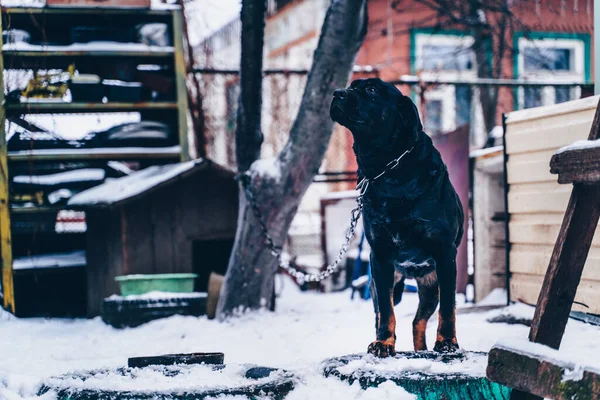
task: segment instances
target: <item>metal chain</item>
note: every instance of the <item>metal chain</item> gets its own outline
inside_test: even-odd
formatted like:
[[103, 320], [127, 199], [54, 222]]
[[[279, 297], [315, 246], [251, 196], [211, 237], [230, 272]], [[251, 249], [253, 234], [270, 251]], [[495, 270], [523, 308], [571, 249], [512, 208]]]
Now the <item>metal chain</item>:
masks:
[[349, 245], [354, 237], [357, 224], [361, 216], [363, 207], [362, 198], [362, 192], [357, 198], [357, 207], [351, 211], [351, 215], [350, 226], [345, 235], [345, 240], [340, 249], [334, 261], [326, 267], [326, 269], [318, 274], [307, 273], [299, 269], [299, 268], [292, 259], [287, 263], [283, 261], [282, 247], [276, 246], [272, 237], [269, 232], [257, 201], [250, 187], [251, 176], [247, 173], [240, 177], [247, 199], [260, 226], [262, 232], [264, 236], [267, 247], [273, 256], [277, 259], [279, 267], [283, 269], [300, 284], [307, 282], [320, 282], [330, 276], [338, 269], [344, 255], [347, 252]]
[[398, 166], [401, 159], [413, 150], [414, 147], [404, 152], [400, 157], [389, 162], [381, 173], [371, 179], [363, 178], [358, 184], [356, 188], [359, 192], [359, 196], [356, 198], [357, 206], [351, 211], [350, 226], [345, 235], [345, 239], [336, 257], [332, 263], [327, 265], [325, 270], [317, 274], [306, 273], [299, 268], [292, 259], [287, 263], [283, 261], [282, 247], [276, 246], [274, 241], [268, 230], [262, 213], [251, 188], [251, 175], [247, 172], [237, 177], [241, 182], [247, 199], [259, 224], [265, 240], [267, 247], [278, 262], [278, 266], [286, 271], [300, 284], [307, 282], [320, 282], [336, 272], [351, 242], [355, 235], [356, 228], [363, 211], [363, 198], [370, 184]]

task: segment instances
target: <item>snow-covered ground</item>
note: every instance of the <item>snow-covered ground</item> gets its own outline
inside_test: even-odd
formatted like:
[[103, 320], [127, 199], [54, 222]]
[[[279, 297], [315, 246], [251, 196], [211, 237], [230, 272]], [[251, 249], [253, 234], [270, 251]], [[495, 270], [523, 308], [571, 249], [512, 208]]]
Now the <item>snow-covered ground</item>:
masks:
[[[339, 399], [399, 399], [411, 397], [391, 383], [363, 392], [357, 385], [351, 386], [334, 378], [326, 379], [320, 376], [320, 362], [327, 358], [346, 354], [364, 352], [374, 337], [374, 317], [371, 301], [351, 300], [349, 292], [331, 294], [303, 293], [285, 279], [277, 311], [253, 313], [227, 322], [210, 321], [203, 317], [176, 317], [155, 321], [134, 329], [117, 330], [106, 325], [100, 320], [17, 319], [6, 313], [0, 311], [0, 399], [10, 400], [34, 397], [42, 380], [50, 376], [73, 371], [126, 365], [128, 357], [174, 353], [205, 352], [224, 352], [226, 363], [247, 363], [291, 369], [302, 378], [302, 382], [287, 398], [293, 400], [316, 398]], [[460, 345], [466, 350], [487, 351], [499, 340], [527, 337], [528, 328], [521, 325], [492, 324], [485, 321], [489, 317], [509, 312], [518, 316], [530, 318], [533, 314], [533, 307], [517, 304], [505, 309], [476, 313], [459, 312], [457, 318], [457, 332]], [[570, 320], [561, 350], [580, 363], [600, 367], [600, 328]], [[396, 307], [397, 322], [397, 350], [411, 350], [411, 323], [417, 303], [417, 295], [406, 293], [402, 303]], [[437, 323], [435, 315], [428, 329], [428, 344], [432, 348]], [[488, 303], [503, 299], [496, 294]]]

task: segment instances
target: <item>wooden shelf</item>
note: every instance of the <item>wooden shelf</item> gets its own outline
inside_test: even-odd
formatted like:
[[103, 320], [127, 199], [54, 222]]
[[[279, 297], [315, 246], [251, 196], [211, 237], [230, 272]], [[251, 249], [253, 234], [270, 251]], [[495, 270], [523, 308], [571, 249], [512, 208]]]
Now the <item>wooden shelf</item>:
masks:
[[74, 102], [70, 103], [52, 102], [26, 102], [24, 103], [9, 103], [5, 105], [7, 115], [34, 114], [74, 113], [120, 112], [151, 110], [178, 110], [178, 105], [174, 102], [151, 102], [129, 103], [112, 102], [102, 103], [84, 103]]
[[151, 16], [169, 16], [174, 11], [179, 10], [179, 6], [172, 6], [167, 9], [128, 8], [96, 7], [3, 7], [2, 12], [8, 14], [31, 14], [38, 15], [42, 14], [46, 15], [83, 14], [127, 14]]
[[16, 214], [22, 214], [45, 213], [56, 213], [62, 210], [66, 209], [66, 206], [46, 206], [24, 207], [16, 207], [11, 205], [11, 213]]
[[89, 57], [130, 57], [153, 58], [160, 58], [173, 57], [175, 51], [171, 50], [157, 50], [153, 51], [133, 50], [70, 50], [66, 49], [57, 51], [53, 50], [28, 50], [21, 49], [17, 50], [1, 50], [5, 57], [30, 57], [43, 58], [80, 57], [84, 56]]
[[45, 161], [91, 160], [144, 160], [148, 159], [163, 160], [179, 160], [181, 151], [180, 146], [174, 146], [165, 148], [150, 148], [146, 147], [142, 148], [130, 147], [74, 149], [61, 149], [22, 151], [16, 151], [8, 152], [8, 160], [14, 162]]

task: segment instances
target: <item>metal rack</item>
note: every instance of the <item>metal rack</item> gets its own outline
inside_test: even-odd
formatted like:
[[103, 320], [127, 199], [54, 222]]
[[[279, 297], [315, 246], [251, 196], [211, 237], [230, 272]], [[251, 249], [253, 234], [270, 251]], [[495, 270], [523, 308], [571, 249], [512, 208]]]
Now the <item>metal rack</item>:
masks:
[[[167, 23], [170, 28], [173, 45], [171, 49], [122, 49], [117, 46], [113, 49], [99, 49], [68, 46], [57, 46], [14, 48], [5, 48], [0, 37], [0, 86], [4, 87], [5, 70], [45, 70], [53, 68], [62, 68], [73, 62], [83, 70], [92, 70], [99, 65], [120, 62], [135, 64], [158, 63], [168, 65], [174, 79], [175, 96], [172, 101], [128, 103], [124, 102], [70, 102], [40, 101], [20, 103], [5, 103], [4, 90], [0, 93], [0, 202], [0, 252], [1, 258], [3, 307], [14, 313], [18, 313], [18, 305], [15, 301], [13, 261], [13, 239], [16, 227], [11, 222], [11, 217], [27, 216], [35, 226], [35, 215], [55, 215], [65, 207], [47, 206], [20, 208], [13, 207], [10, 200], [11, 168], [21, 165], [41, 166], [53, 163], [124, 161], [141, 161], [145, 165], [190, 160], [191, 156], [188, 141], [186, 71], [183, 46], [183, 18], [181, 9], [175, 7], [163, 10], [150, 9], [146, 10], [121, 8], [3, 8], [0, 30], [11, 28], [26, 29], [38, 33], [42, 30], [49, 36], [55, 34], [63, 38], [68, 26], [81, 20], [111, 26], [122, 26], [123, 24], [161, 22]], [[143, 115], [164, 115], [177, 126], [178, 146], [159, 148], [142, 148], [118, 147], [86, 149], [67, 149], [7, 151], [6, 118], [30, 114], [61, 114], [120, 113], [124, 112], [139, 112]]]

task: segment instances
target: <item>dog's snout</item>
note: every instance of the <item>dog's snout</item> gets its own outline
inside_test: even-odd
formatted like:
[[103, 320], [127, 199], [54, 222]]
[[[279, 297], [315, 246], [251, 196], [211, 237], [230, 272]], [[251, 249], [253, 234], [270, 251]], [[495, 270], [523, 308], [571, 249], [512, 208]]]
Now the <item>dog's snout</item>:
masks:
[[346, 90], [342, 89], [337, 89], [339, 90], [335, 90], [333, 94], [334, 98], [338, 98], [342, 99], [346, 97], [347, 95], [347, 94]]

